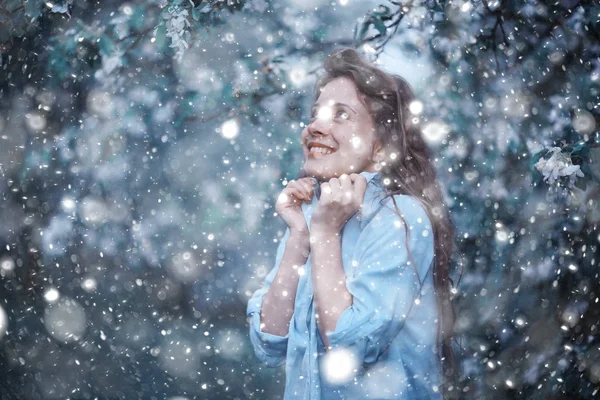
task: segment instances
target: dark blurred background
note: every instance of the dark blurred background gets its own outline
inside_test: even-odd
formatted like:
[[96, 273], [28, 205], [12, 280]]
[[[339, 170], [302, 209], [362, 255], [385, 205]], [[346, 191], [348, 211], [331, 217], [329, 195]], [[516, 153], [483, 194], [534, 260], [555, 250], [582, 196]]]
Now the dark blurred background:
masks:
[[458, 252], [453, 261], [454, 300], [457, 312], [455, 348], [460, 361], [459, 376], [449, 395], [453, 398], [593, 399], [600, 391], [599, 302], [599, 184], [600, 7], [596, 1], [481, 0], [457, 1], [258, 0], [34, 1], [0, 1], [0, 399], [281, 399], [286, 370], [259, 365], [247, 336], [246, 303], [273, 265], [275, 249], [285, 227], [274, 213], [274, 199], [288, 180], [296, 178], [303, 159], [298, 137], [309, 114], [318, 69], [327, 54], [340, 46], [355, 47], [387, 70], [402, 75], [412, 84], [420, 100], [411, 105], [412, 122], [420, 124], [431, 148], [457, 230]]

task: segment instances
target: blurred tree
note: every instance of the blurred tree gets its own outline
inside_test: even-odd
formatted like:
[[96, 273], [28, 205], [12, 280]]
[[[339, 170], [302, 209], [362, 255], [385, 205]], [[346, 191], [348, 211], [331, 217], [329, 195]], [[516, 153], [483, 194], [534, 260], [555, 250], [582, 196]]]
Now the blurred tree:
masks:
[[301, 162], [298, 138], [310, 105], [315, 74], [325, 55], [340, 45], [358, 47], [375, 61], [389, 47], [429, 58], [433, 78], [420, 91], [421, 102], [410, 107], [436, 155], [436, 161], [458, 229], [461, 253], [456, 258], [457, 350], [462, 357], [460, 376], [451, 392], [458, 398], [595, 398], [600, 380], [598, 341], [598, 183], [600, 44], [598, 40], [600, 7], [593, 1], [457, 1], [415, 0], [363, 5], [347, 1], [151, 1], [1, 1], [0, 5], [0, 216], [0, 306], [9, 322], [0, 321], [0, 392], [4, 398], [161, 398], [176, 396], [219, 398], [279, 398], [283, 384], [283, 369], [270, 370], [256, 364], [246, 334], [244, 304], [272, 266], [272, 251], [284, 228], [273, 215], [272, 199], [281, 189], [279, 183], [295, 177]]

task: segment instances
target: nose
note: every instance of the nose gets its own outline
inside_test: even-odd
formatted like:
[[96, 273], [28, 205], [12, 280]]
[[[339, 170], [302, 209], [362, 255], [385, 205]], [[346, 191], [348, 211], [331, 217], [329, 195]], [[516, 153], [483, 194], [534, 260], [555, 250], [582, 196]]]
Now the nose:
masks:
[[327, 119], [323, 118], [316, 117], [307, 127], [308, 133], [311, 135], [324, 135], [328, 134], [331, 126], [331, 121]]

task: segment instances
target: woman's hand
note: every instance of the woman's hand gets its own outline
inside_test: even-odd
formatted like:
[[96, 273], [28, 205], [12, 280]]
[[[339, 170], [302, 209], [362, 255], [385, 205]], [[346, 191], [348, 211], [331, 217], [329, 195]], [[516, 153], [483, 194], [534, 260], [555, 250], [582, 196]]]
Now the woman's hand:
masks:
[[299, 234], [304, 235], [308, 235], [308, 229], [301, 206], [303, 201], [310, 205], [314, 193], [313, 188], [315, 181], [311, 178], [302, 178], [298, 180], [290, 180], [287, 185], [278, 196], [275, 207], [276, 211], [281, 217], [287, 225], [292, 235]]
[[328, 181], [321, 184], [321, 194], [316, 208], [311, 219], [311, 233], [326, 234], [339, 234], [345, 224], [360, 208], [362, 204], [367, 184], [366, 178], [359, 174], [354, 173], [349, 175], [343, 174], [338, 178], [333, 178]]

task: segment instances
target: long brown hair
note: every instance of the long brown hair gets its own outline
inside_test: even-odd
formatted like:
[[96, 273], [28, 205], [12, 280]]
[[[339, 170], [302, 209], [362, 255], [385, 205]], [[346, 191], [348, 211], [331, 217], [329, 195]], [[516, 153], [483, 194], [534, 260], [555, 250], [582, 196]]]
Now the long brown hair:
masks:
[[[330, 54], [324, 62], [325, 73], [316, 84], [315, 96], [318, 98], [321, 89], [332, 80], [339, 77], [346, 77], [352, 80], [359, 92], [359, 96], [370, 112], [377, 130], [376, 135], [385, 150], [386, 159], [381, 168], [382, 177], [390, 185], [384, 185], [386, 193], [382, 201], [391, 196], [397, 213], [402, 218], [394, 199], [394, 194], [403, 194], [412, 196], [421, 202], [431, 222], [434, 235], [434, 254], [433, 277], [439, 313], [437, 335], [437, 342], [442, 348], [441, 362], [444, 376], [444, 387], [452, 386], [457, 370], [451, 342], [453, 334], [455, 315], [450, 293], [452, 281], [449, 275], [451, 256], [455, 249], [454, 233], [455, 227], [447, 208], [431, 159], [430, 151], [422, 135], [420, 124], [413, 122], [409, 106], [416, 98], [411, 87], [402, 77], [388, 73], [368, 62], [354, 49], [345, 48]], [[404, 223], [405, 227], [408, 249], [408, 237], [410, 233]], [[393, 153], [397, 154], [393, 160], [388, 156]]]

